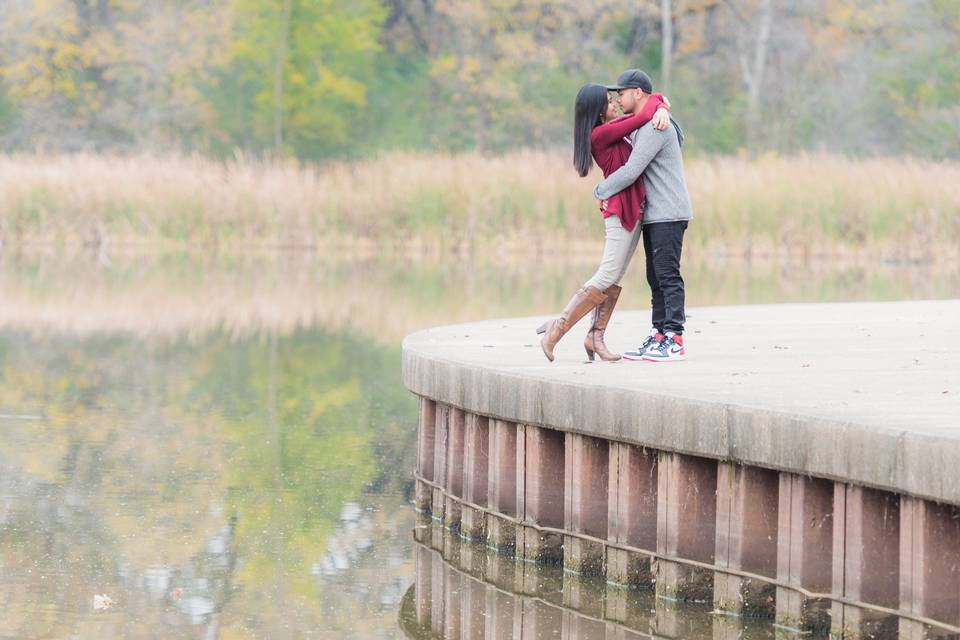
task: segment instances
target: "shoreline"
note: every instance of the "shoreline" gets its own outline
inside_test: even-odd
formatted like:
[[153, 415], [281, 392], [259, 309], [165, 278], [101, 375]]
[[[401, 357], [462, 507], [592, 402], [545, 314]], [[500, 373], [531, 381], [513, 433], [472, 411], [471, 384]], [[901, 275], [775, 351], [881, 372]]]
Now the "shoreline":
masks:
[[[195, 255], [228, 257], [241, 255], [318, 257], [335, 260], [361, 261], [402, 259], [428, 263], [456, 259], [476, 261], [503, 260], [513, 263], [538, 264], [555, 260], [558, 253], [562, 253], [564, 261], [573, 264], [593, 265], [602, 252], [602, 236], [594, 240], [527, 238], [481, 240], [473, 243], [453, 242], [443, 238], [415, 237], [387, 242], [368, 238], [339, 239], [323, 242], [235, 242], [179, 243], [131, 238], [105, 238], [95, 241], [34, 238], [12, 242], [0, 238], [0, 259], [8, 255], [64, 255], [72, 257], [87, 254], [131, 257], [136, 256]], [[727, 263], [810, 264], [827, 261], [833, 266], [877, 264], [913, 266], [960, 265], [960, 245], [947, 242], [931, 243], [922, 246], [909, 242], [887, 242], [870, 245], [854, 245], [838, 243], [821, 243], [816, 246], [792, 246], [770, 242], [765, 238], [735, 244], [718, 242], [706, 243], [694, 235], [684, 246], [684, 261]]]

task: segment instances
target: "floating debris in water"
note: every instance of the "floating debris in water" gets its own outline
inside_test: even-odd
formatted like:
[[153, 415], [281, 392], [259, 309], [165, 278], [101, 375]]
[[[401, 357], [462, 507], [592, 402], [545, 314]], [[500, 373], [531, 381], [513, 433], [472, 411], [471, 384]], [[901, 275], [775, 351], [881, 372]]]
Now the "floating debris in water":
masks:
[[94, 607], [95, 611], [103, 611], [109, 609], [113, 606], [113, 601], [110, 597], [105, 594], [99, 595], [95, 594], [93, 599]]

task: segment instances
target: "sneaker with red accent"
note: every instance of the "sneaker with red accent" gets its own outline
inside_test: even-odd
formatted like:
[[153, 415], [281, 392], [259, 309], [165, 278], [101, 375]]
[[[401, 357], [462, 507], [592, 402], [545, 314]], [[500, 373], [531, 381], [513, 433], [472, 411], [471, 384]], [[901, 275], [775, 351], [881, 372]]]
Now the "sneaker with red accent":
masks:
[[652, 328], [650, 333], [642, 344], [634, 351], [627, 351], [622, 354], [623, 359], [638, 361], [642, 360], [645, 353], [652, 347], [658, 345], [658, 343], [664, 339], [664, 335], [660, 333], [656, 328]]
[[682, 335], [675, 334], [671, 332], [664, 334], [664, 339], [657, 344], [652, 346], [643, 354], [643, 360], [653, 362], [662, 362], [681, 361], [686, 359], [685, 349]]

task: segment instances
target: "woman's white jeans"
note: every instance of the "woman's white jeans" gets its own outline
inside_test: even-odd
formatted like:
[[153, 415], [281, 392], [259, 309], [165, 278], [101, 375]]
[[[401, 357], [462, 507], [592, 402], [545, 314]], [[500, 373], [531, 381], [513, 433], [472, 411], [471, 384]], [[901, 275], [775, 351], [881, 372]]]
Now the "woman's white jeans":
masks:
[[632, 232], [626, 230], [622, 225], [619, 217], [615, 216], [605, 217], [605, 244], [600, 265], [595, 274], [586, 282], [584, 286], [593, 286], [602, 292], [611, 286], [619, 283], [625, 273], [636, 250], [642, 234], [642, 222], [639, 220]]

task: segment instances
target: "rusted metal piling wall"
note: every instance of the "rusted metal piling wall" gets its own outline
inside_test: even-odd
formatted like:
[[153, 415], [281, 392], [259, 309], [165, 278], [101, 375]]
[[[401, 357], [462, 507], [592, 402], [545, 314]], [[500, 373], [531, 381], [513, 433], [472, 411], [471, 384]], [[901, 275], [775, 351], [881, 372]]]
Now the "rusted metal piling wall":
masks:
[[[560, 563], [573, 575], [603, 575], [612, 586], [651, 585], [663, 601], [712, 599], [715, 607], [734, 614], [769, 615], [784, 628], [797, 630], [829, 627], [834, 635], [853, 639], [893, 619], [901, 636], [912, 638], [957, 633], [960, 622], [960, 508], [837, 481], [712, 459], [485, 417], [421, 397], [415, 498], [418, 509], [454, 532], [521, 560]], [[564, 625], [563, 618], [545, 618], [532, 609], [521, 617], [501, 595], [473, 585], [446, 596], [436, 588], [444, 580], [434, 572], [417, 572], [417, 611], [436, 619], [438, 611], [457, 612], [457, 621], [446, 615], [436, 632], [464, 629], [464, 637], [478, 637], [476, 611], [487, 610], [486, 625]]]

